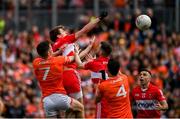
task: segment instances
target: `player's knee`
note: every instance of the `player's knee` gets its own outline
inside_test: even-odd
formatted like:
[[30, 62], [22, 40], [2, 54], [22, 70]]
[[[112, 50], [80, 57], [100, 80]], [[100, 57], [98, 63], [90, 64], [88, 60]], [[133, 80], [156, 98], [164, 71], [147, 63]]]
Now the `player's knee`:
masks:
[[78, 111], [83, 111], [84, 109], [84, 108], [83, 104], [78, 101], [77, 108]]
[[74, 99], [73, 98], [73, 102], [71, 108], [75, 111], [83, 111], [84, 109], [84, 108], [83, 104], [78, 101]]

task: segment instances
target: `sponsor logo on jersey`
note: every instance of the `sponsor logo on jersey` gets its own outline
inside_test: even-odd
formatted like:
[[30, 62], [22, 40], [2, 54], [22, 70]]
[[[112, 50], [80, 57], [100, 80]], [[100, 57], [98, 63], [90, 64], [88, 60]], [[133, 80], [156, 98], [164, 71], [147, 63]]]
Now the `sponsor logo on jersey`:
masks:
[[155, 108], [155, 104], [156, 100], [138, 100], [136, 101], [137, 107], [137, 109], [140, 110], [154, 110]]

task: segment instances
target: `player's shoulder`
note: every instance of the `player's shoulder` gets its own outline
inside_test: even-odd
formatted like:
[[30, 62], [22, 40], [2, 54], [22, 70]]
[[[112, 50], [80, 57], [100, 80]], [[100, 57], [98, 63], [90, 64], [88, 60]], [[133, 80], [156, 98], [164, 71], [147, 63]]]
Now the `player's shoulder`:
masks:
[[128, 76], [125, 74], [121, 72], [119, 72], [119, 76], [125, 79], [128, 79]]
[[105, 80], [100, 83], [101, 86], [109, 85], [108, 84], [112, 81], [109, 79], [107, 80]]
[[159, 87], [151, 83], [150, 84], [150, 89], [153, 91], [159, 91], [161, 89]]
[[52, 56], [51, 61], [58, 62], [60, 62], [58, 63], [65, 61], [63, 60], [67, 60], [68, 57], [66, 56], [55, 56], [57, 57], [53, 57]]
[[38, 57], [33, 60], [33, 65], [34, 65], [41, 61], [42, 58]]
[[132, 89], [132, 92], [137, 92], [141, 91], [141, 89], [139, 85], [137, 86]]

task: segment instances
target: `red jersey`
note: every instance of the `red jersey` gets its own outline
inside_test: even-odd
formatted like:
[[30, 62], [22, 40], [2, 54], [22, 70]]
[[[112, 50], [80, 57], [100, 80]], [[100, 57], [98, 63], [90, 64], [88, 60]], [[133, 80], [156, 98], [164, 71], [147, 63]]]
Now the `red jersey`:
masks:
[[[61, 48], [62, 51], [63, 49], [63, 56], [74, 56], [74, 44], [72, 44], [76, 41], [75, 36], [75, 34], [71, 34], [64, 37], [56, 39], [58, 40], [53, 44], [52, 49], [53, 47], [53, 51], [55, 51], [59, 48]], [[67, 64], [64, 66], [75, 69], [76, 67], [77, 69], [77, 67], [76, 63], [69, 63], [71, 64]]]
[[53, 51], [55, 51], [59, 48], [65, 49], [64, 48], [67, 44], [74, 43], [76, 41], [75, 36], [75, 34], [69, 34], [71, 35], [67, 35], [64, 37], [58, 38], [56, 42], [52, 45]]
[[157, 102], [165, 100], [165, 96], [164, 98], [162, 91], [157, 87], [151, 84], [150, 84], [147, 90], [146, 91], [142, 91], [140, 86], [135, 87], [132, 92], [132, 96], [136, 103], [138, 113], [137, 114], [137, 118], [160, 118], [160, 112], [159, 110], [155, 110], [155, 106]]
[[46, 60], [41, 58], [36, 58], [33, 62], [33, 66], [36, 77], [38, 81], [39, 82], [43, 97], [47, 96], [51, 94], [56, 93], [66, 94], [66, 92], [63, 85], [62, 75], [63, 69], [63, 65], [67, 62], [69, 62], [69, 58], [63, 56], [59, 56], [57, 57], [50, 57], [47, 59]]
[[[74, 48], [74, 43], [70, 43], [72, 44], [67, 44], [63, 52], [63, 56], [74, 56], [75, 53]], [[67, 66], [65, 67], [76, 69], [77, 68], [77, 64], [74, 62], [72, 63], [64, 65]]]
[[119, 74], [118, 76], [111, 78], [108, 79], [101, 83], [98, 88], [99, 88], [99, 91], [102, 97], [105, 97], [108, 103], [109, 109], [108, 108], [109, 113], [108, 114], [108, 118], [132, 118], [131, 105], [130, 106], [129, 91], [129, 85], [127, 76], [122, 74]]
[[[106, 72], [107, 68], [107, 64], [109, 60], [109, 58], [107, 57], [102, 57], [102, 56], [98, 58], [88, 62], [88, 63], [85, 64], [85, 69], [90, 70], [91, 70], [91, 78], [93, 82], [93, 83], [97, 84], [100, 81], [105, 81], [103, 80], [102, 79], [102, 74], [98, 71], [105, 70]], [[97, 104], [96, 111], [96, 118], [107, 118], [108, 111], [108, 107], [107, 102], [105, 98], [102, 98], [101, 102]], [[108, 78], [107, 72], [106, 74], [106, 78]]]
[[[85, 69], [90, 70], [91, 70], [91, 78], [93, 82], [94, 83], [98, 83], [100, 79], [101, 81], [102, 79], [102, 74], [98, 71], [105, 70], [106, 71], [107, 70], [107, 66], [109, 59], [109, 57], [102, 57], [102, 56], [98, 58], [88, 62], [88, 63], [85, 64]], [[106, 74], [106, 78], [108, 78], [107, 72]]]

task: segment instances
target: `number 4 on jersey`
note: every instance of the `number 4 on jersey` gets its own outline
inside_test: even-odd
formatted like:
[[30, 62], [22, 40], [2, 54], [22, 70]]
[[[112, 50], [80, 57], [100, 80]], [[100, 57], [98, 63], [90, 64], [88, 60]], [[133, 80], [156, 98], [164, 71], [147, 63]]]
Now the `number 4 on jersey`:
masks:
[[117, 97], [121, 96], [126, 97], [127, 92], [126, 92], [123, 84], [122, 84], [119, 89], [116, 95]]

